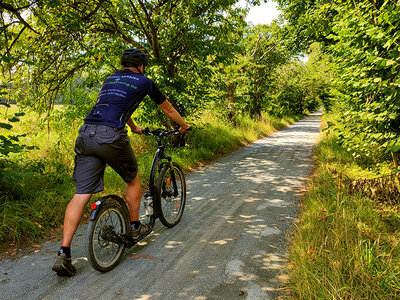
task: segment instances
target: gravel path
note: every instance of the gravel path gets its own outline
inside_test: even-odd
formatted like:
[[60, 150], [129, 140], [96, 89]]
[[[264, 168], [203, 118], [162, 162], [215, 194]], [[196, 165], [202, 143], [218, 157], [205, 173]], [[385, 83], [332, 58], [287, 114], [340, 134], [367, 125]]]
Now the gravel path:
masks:
[[71, 278], [58, 278], [51, 268], [55, 254], [59, 247], [59, 242], [47, 242], [35, 253], [16, 259], [5, 258], [0, 263], [0, 299], [163, 299], [275, 299], [279, 294], [279, 289], [286, 278], [285, 267], [287, 238], [292, 224], [297, 215], [301, 188], [305, 186], [305, 180], [311, 173], [313, 163], [312, 152], [319, 136], [321, 110], [266, 138], [260, 140], [187, 175], [188, 190], [188, 203], [181, 223], [172, 229], [165, 229], [157, 219], [154, 232], [138, 245], [126, 251], [121, 264], [108, 273], [100, 273], [91, 268], [85, 256], [84, 242], [86, 226], [80, 226], [72, 246], [77, 274]]

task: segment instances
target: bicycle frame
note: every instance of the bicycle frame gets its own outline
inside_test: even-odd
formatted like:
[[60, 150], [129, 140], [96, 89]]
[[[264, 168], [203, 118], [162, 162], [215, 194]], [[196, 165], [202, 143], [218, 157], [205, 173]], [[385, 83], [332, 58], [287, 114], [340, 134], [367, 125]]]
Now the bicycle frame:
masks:
[[[149, 189], [150, 192], [153, 197], [157, 195], [155, 180], [156, 180], [157, 170], [161, 170], [164, 164], [170, 164], [172, 171], [173, 169], [172, 159], [170, 155], [165, 155], [165, 145], [163, 145], [162, 140], [165, 136], [172, 134], [179, 133], [178, 129], [169, 131], [155, 130], [151, 131], [147, 128], [142, 132], [147, 135], [154, 135], [157, 140], [157, 150], [154, 155], [153, 162], [151, 167]], [[119, 202], [121, 206], [129, 217], [129, 211], [126, 202], [120, 198], [114, 195], [110, 195], [101, 198], [91, 205], [92, 211], [90, 215], [90, 220], [94, 220], [99, 212], [103, 202], [106, 198], [110, 197]], [[178, 188], [176, 183], [175, 172], [171, 172], [172, 185], [174, 189], [174, 196], [176, 197], [178, 194]], [[169, 162], [162, 162], [162, 160], [166, 160]]]
[[[107, 272], [116, 266], [119, 262], [126, 247], [130, 248], [148, 235], [141, 235], [137, 236], [132, 234], [128, 204], [120, 197], [116, 195], [109, 195], [101, 198], [91, 205], [90, 221], [87, 232], [86, 245], [90, 264], [98, 271]], [[154, 135], [157, 141], [157, 149], [154, 155], [150, 173], [149, 191], [145, 195], [144, 204], [146, 217], [144, 223], [152, 228], [157, 217], [163, 225], [170, 228], [178, 224], [182, 216], [186, 201], [186, 188], [184, 174], [181, 167], [177, 163], [173, 162], [171, 156], [165, 154], [166, 147], [161, 140], [166, 136], [180, 132], [178, 130], [166, 131], [159, 129], [151, 131], [147, 128], [142, 132], [147, 135]], [[112, 255], [109, 255], [110, 250]]]
[[[157, 150], [154, 156], [151, 169], [150, 177], [149, 190], [153, 198], [159, 194], [156, 188], [155, 179], [156, 181], [157, 170], [161, 170], [165, 164], [170, 164], [171, 170], [175, 170], [174, 169], [171, 156], [165, 154], [165, 145], [162, 144], [162, 140], [165, 136], [179, 132], [178, 130], [166, 131], [157, 130], [151, 131], [146, 128], [143, 134], [150, 135], [155, 135], [157, 140]], [[115, 201], [119, 203], [127, 217], [129, 215], [129, 210], [126, 202], [121, 198], [115, 195], [109, 195], [101, 198], [91, 205], [92, 211], [90, 215], [90, 220], [95, 220], [102, 207], [104, 200], [111, 198]], [[178, 189], [176, 181], [175, 172], [170, 172], [173, 186], [174, 194], [175, 198], [178, 194]], [[129, 247], [134, 244], [129, 240], [119, 238], [118, 243], [122, 243]], [[163, 162], [164, 159], [168, 162]]]
[[[174, 170], [171, 156], [164, 154], [165, 149], [165, 145], [162, 144], [162, 140], [164, 136], [175, 133], [180, 131], [176, 130], [165, 132], [161, 132], [158, 134], [148, 131], [143, 133], [147, 134], [151, 134], [156, 135], [157, 143], [157, 150], [154, 156], [151, 169], [149, 187], [150, 192], [153, 197], [158, 194], [156, 190], [155, 191], [156, 187], [155, 183], [157, 170], [161, 170], [161, 169], [166, 162], [162, 163], [162, 160], [167, 160], [171, 167], [171, 170]], [[171, 172], [171, 176], [174, 192], [175, 198], [178, 194], [178, 190], [175, 176], [175, 172]]]

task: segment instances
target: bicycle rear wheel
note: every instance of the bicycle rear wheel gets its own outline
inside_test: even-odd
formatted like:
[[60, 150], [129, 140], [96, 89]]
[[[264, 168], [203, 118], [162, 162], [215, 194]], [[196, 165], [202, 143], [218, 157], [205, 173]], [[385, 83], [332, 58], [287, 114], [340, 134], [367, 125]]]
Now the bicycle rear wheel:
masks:
[[[173, 163], [173, 170], [169, 164], [164, 165], [157, 179], [157, 196], [154, 200], [154, 203], [157, 215], [164, 226], [168, 227], [172, 227], [180, 222], [185, 207], [186, 199], [186, 186], [184, 174], [179, 164]], [[175, 192], [173, 179], [175, 178], [176, 186], [176, 190]]]
[[129, 226], [129, 221], [122, 208], [118, 203], [110, 198], [111, 199], [106, 199], [95, 219], [90, 221], [87, 232], [86, 241], [86, 247], [88, 255], [88, 259], [93, 268], [102, 272], [106, 272], [112, 269], [120, 262], [125, 246], [124, 244], [118, 242], [117, 237], [127, 233]]

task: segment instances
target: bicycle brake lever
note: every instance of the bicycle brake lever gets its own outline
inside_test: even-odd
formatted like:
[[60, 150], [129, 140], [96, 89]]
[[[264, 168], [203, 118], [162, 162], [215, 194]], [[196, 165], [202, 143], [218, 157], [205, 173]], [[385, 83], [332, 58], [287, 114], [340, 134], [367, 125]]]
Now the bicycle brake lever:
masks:
[[146, 135], [149, 135], [150, 134], [150, 130], [147, 126], [146, 128], [142, 130], [142, 133]]
[[187, 134], [188, 133], [192, 130], [192, 126], [190, 126], [190, 127], [186, 129], [181, 133], [180, 132], [180, 131], [177, 132], [183, 135]]

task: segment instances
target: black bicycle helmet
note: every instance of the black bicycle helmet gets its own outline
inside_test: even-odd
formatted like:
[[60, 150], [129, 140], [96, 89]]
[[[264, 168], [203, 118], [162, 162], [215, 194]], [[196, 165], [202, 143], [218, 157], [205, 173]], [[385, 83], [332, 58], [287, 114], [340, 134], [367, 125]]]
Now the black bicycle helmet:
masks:
[[132, 48], [133, 49], [128, 49], [124, 51], [121, 57], [121, 64], [125, 67], [130, 67], [142, 65], [147, 65], [148, 61], [145, 53], [142, 51], [138, 49]]

